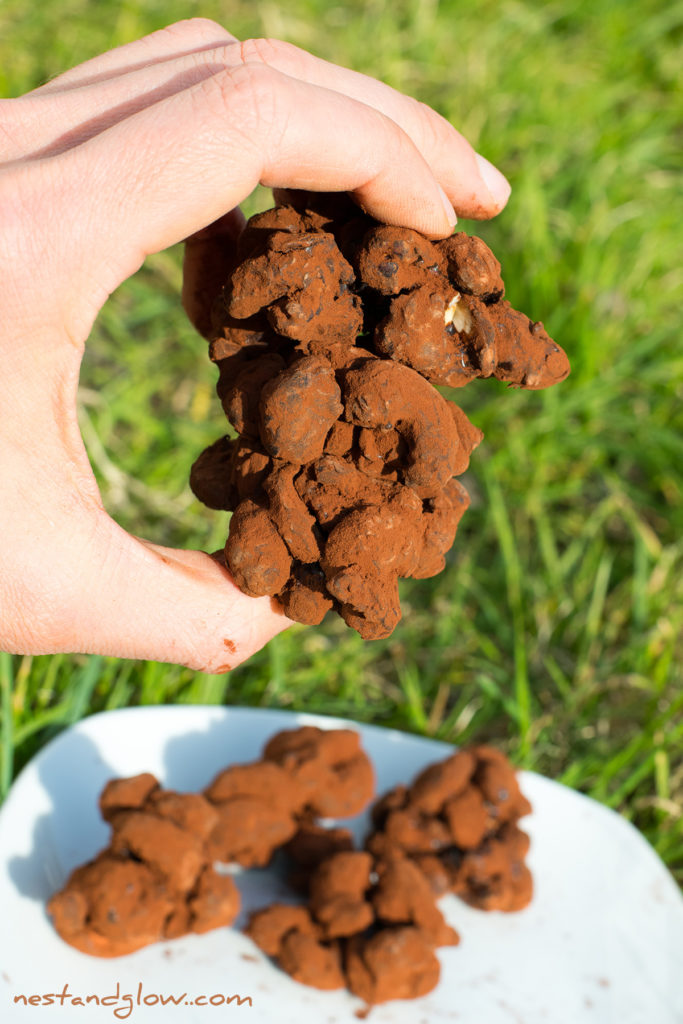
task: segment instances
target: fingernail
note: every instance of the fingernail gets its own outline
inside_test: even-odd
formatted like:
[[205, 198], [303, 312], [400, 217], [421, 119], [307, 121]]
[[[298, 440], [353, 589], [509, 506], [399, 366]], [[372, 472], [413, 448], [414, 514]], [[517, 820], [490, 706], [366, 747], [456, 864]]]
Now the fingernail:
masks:
[[501, 210], [505, 205], [511, 192], [511, 185], [498, 169], [480, 154], [476, 153], [475, 155], [480, 175], [497, 207]]
[[451, 228], [457, 224], [457, 217], [453, 208], [453, 206], [442, 187], [437, 182], [437, 186], [442, 200], [442, 204]]

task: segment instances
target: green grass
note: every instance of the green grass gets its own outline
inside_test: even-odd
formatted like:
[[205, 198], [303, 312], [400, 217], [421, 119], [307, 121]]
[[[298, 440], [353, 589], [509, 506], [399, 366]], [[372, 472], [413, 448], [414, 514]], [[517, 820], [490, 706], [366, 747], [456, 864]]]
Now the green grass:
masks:
[[[381, 78], [435, 106], [507, 173], [514, 187], [509, 207], [497, 221], [476, 227], [501, 258], [511, 300], [544, 323], [570, 354], [573, 376], [550, 393], [512, 392], [492, 381], [475, 383], [456, 397], [486, 435], [465, 481], [473, 498], [445, 572], [433, 580], [403, 583], [403, 622], [388, 641], [366, 644], [336, 620], [315, 629], [294, 628], [229, 676], [208, 676], [177, 667], [65, 655], [31, 658], [0, 656], [0, 784], [6, 793], [14, 772], [61, 728], [98, 709], [150, 703], [220, 703], [283, 707], [339, 714], [457, 742], [492, 739], [523, 764], [569, 784], [616, 809], [639, 827], [683, 883], [683, 356], [677, 334], [683, 295], [680, 243], [681, 92], [676, 93], [683, 15], [682, 3], [654, 0], [645, 16], [636, 0], [548, 3], [525, 0], [354, 2], [335, 5], [313, 0], [252, 4], [142, 0], [46, 0], [27, 14], [24, 0], [4, 0], [0, 10], [0, 92], [13, 96], [97, 52], [194, 13], [217, 18], [240, 37], [270, 33]], [[125, 527], [163, 543], [214, 549], [226, 535], [225, 517], [200, 508], [186, 485], [195, 454], [224, 430], [205, 347], [184, 321], [179, 302], [180, 252], [160, 254], [110, 299], [95, 327], [84, 365], [81, 409], [84, 436], [108, 509]], [[260, 193], [248, 209], [268, 204]]]

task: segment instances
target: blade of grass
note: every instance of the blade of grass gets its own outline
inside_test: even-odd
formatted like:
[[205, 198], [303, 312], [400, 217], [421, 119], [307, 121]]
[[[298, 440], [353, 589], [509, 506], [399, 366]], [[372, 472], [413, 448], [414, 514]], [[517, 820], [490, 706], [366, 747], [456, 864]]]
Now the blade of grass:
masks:
[[2, 713], [2, 726], [0, 733], [2, 747], [0, 759], [0, 796], [3, 800], [8, 792], [12, 781], [13, 773], [14, 745], [14, 720], [12, 704], [13, 672], [12, 655], [0, 651], [0, 697]]
[[527, 764], [530, 754], [531, 695], [529, 682], [525, 632], [525, 622], [521, 567], [513, 531], [499, 484], [489, 463], [484, 463], [484, 474], [490, 509], [504, 564], [508, 604], [512, 618], [514, 653], [514, 688], [516, 703], [515, 711], [519, 733], [519, 755], [523, 764]]

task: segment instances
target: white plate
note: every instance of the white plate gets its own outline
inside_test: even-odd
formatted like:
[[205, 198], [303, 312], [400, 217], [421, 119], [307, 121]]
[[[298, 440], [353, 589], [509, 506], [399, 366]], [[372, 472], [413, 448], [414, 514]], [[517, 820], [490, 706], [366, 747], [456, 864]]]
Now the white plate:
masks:
[[[103, 960], [80, 954], [58, 938], [45, 912], [45, 901], [75, 866], [94, 855], [108, 841], [108, 828], [98, 817], [97, 796], [107, 779], [151, 770], [166, 786], [188, 791], [202, 788], [225, 764], [257, 759], [265, 740], [276, 731], [302, 724], [355, 727], [376, 767], [379, 791], [411, 778], [421, 767], [450, 753], [450, 746], [390, 730], [319, 716], [267, 710], [169, 706], [120, 710], [90, 717], [56, 738], [20, 774], [0, 814], [0, 1021], [83, 1021], [130, 1020], [207, 1024], [236, 1018], [258, 1024], [357, 1024], [360, 1001], [343, 992], [323, 993], [301, 986], [276, 969], [238, 930], [226, 928], [153, 946], [121, 959]], [[533, 839], [529, 861], [536, 882], [532, 906], [514, 915], [477, 912], [450, 896], [440, 902], [449, 922], [462, 934], [461, 946], [439, 950], [443, 976], [437, 990], [419, 1000], [384, 1004], [371, 1010], [372, 1024], [613, 1024], [681, 1024], [683, 1020], [683, 898], [663, 864], [633, 826], [597, 803], [532, 773], [523, 773], [522, 786], [535, 811], [522, 823]], [[251, 871], [239, 878], [246, 910], [284, 896], [283, 882], [271, 873]], [[114, 997], [106, 1004], [71, 1005], [72, 996]], [[69, 995], [64, 1006], [44, 1002], [43, 995], [62, 992], [67, 983]], [[14, 1000], [17, 995], [40, 996], [41, 1012]], [[181, 997], [179, 1005], [154, 1005], [157, 995]], [[352, 821], [359, 840], [368, 820], [363, 815]], [[252, 1001], [219, 1005], [233, 994]], [[214, 996], [214, 1005], [199, 1006], [194, 999]]]

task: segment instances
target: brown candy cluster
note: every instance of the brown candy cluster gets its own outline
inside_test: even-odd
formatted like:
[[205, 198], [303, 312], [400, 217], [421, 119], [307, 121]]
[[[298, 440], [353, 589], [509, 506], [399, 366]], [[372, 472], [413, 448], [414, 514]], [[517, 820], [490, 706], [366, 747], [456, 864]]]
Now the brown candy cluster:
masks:
[[374, 796], [374, 770], [353, 729], [323, 730], [308, 726], [278, 733], [267, 742], [261, 760], [231, 766], [219, 773], [202, 793], [181, 794], [162, 788], [150, 773], [108, 782], [100, 797], [100, 811], [113, 830], [110, 843], [94, 860], [76, 869], [47, 906], [59, 935], [81, 951], [98, 956], [122, 956], [150, 943], [231, 924], [239, 911], [240, 895], [231, 876], [220, 871], [220, 862], [265, 867], [279, 849], [293, 861], [292, 884], [305, 903], [277, 903], [252, 913], [245, 933], [297, 981], [322, 989], [346, 988], [369, 1004], [424, 995], [436, 986], [441, 972], [435, 949], [461, 941], [436, 904], [446, 890], [485, 910], [520, 910], [532, 897], [531, 876], [524, 862], [529, 840], [516, 824], [531, 808], [520, 792], [514, 769], [502, 754], [486, 746], [463, 750], [421, 772], [410, 786], [398, 786], [377, 800], [371, 811], [373, 827], [362, 850], [354, 849], [351, 831], [319, 820], [357, 815]]
[[373, 796], [375, 787], [374, 771], [368, 757], [361, 748], [358, 733], [350, 729], [324, 730], [310, 725], [274, 735], [265, 746], [262, 760], [251, 764], [231, 766], [219, 773], [204, 793], [218, 814], [218, 820], [208, 840], [209, 853], [214, 860], [238, 863], [245, 867], [263, 867], [269, 863], [275, 851], [286, 843], [294, 847], [304, 844], [307, 835], [323, 830], [314, 819], [322, 817], [349, 817], [361, 812]]
[[406, 857], [376, 858], [366, 851], [345, 850], [324, 856], [309, 875], [307, 906], [275, 904], [252, 914], [246, 933], [296, 981], [323, 989], [347, 988], [370, 1004], [398, 998], [415, 998], [429, 992], [438, 983], [440, 967], [434, 951], [437, 946], [458, 944], [460, 936], [446, 924], [436, 904], [436, 897], [421, 870]]
[[350, 832], [337, 828], [326, 843], [284, 847], [303, 869], [295, 872], [296, 885], [307, 893], [306, 906], [277, 903], [252, 913], [246, 933], [295, 980], [326, 990], [345, 986], [369, 1004], [424, 995], [438, 984], [440, 968], [435, 949], [460, 942], [457, 932], [446, 924], [436, 902], [448, 890], [482, 910], [519, 911], [532, 900], [532, 877], [524, 861], [530, 841], [516, 823], [532, 809], [520, 791], [514, 768], [499, 751], [482, 746], [462, 751], [423, 770], [409, 786], [397, 786], [377, 801], [372, 809], [373, 828], [362, 851], [353, 850]]
[[131, 778], [111, 780], [100, 796], [100, 811], [113, 830], [108, 848], [72, 873], [63, 889], [52, 897], [47, 907], [59, 936], [81, 951], [95, 956], [112, 957], [127, 954], [155, 942], [231, 924], [240, 909], [240, 896], [232, 878], [215, 871], [209, 851], [209, 841], [219, 817], [209, 801], [202, 794], [182, 794], [162, 789], [153, 774], [145, 773]]
[[316, 816], [351, 816], [362, 811], [374, 794], [374, 771], [355, 731], [306, 727], [273, 735], [264, 750], [263, 760], [227, 768], [201, 793], [182, 794], [163, 789], [150, 773], [108, 782], [100, 797], [100, 811], [113, 830], [109, 844], [94, 860], [76, 869], [47, 905], [57, 931], [65, 940], [82, 951], [99, 956], [121, 956], [157, 941], [231, 924], [240, 909], [240, 895], [231, 877], [215, 870], [215, 862], [235, 862], [247, 867], [266, 866], [279, 846], [296, 837], [300, 827], [314, 829]]
[[531, 812], [530, 804], [520, 791], [514, 768], [502, 753], [491, 747], [481, 746], [459, 751], [444, 761], [430, 766], [420, 773], [411, 786], [397, 786], [376, 803], [372, 812], [374, 828], [365, 845], [377, 856], [391, 857], [396, 853], [411, 858], [429, 880], [437, 896], [451, 890], [468, 903], [483, 910], [517, 911], [528, 905], [532, 895], [532, 877], [524, 862], [529, 846], [528, 836], [517, 826], [519, 819]]
[[291, 619], [314, 625], [333, 607], [366, 640], [390, 635], [400, 618], [398, 577], [428, 578], [440, 572], [470, 498], [458, 479], [483, 436], [456, 404], [447, 401], [433, 385], [463, 386], [475, 378], [492, 376], [523, 388], [546, 388], [569, 374], [567, 357], [542, 328], [505, 302], [499, 263], [481, 239], [461, 233], [434, 243], [413, 230], [382, 225], [363, 214], [345, 197], [289, 193], [285, 204], [251, 218], [240, 239], [235, 266], [214, 309], [210, 355], [219, 368], [218, 395], [238, 438], [220, 438], [194, 463], [190, 483], [197, 497], [210, 507], [233, 511], [224, 559], [238, 587], [249, 596], [276, 596]]

